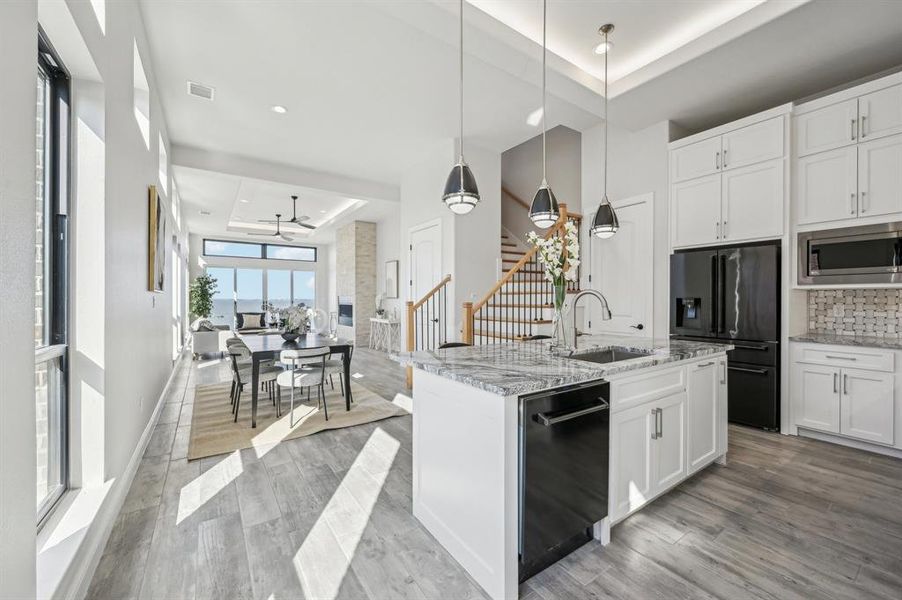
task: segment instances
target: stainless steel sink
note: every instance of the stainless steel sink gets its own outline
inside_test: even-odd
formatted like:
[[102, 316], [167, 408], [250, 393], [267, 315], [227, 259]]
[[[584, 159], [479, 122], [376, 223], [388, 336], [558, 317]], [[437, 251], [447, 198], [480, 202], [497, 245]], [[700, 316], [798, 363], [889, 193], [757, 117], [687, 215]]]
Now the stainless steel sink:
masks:
[[608, 363], [626, 360], [648, 356], [653, 352], [644, 352], [618, 348], [610, 348], [603, 350], [593, 351], [571, 355], [571, 359], [597, 363]]

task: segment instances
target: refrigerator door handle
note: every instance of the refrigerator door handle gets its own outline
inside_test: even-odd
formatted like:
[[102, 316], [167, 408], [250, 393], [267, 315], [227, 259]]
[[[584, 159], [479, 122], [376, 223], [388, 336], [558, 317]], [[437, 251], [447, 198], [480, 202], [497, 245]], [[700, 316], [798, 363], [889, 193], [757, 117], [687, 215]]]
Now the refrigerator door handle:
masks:
[[725, 315], [726, 293], [725, 279], [726, 277], [726, 256], [720, 255], [720, 268], [717, 279], [718, 285], [718, 296], [717, 300], [718, 304], [717, 312], [718, 316], [718, 322], [717, 333], [724, 333], [725, 329]]
[[711, 318], [711, 323], [709, 333], [713, 334], [717, 334], [717, 318], [718, 320], [717, 305], [718, 273], [717, 268], [717, 254], [714, 254], [711, 258], [711, 288], [710, 292]]

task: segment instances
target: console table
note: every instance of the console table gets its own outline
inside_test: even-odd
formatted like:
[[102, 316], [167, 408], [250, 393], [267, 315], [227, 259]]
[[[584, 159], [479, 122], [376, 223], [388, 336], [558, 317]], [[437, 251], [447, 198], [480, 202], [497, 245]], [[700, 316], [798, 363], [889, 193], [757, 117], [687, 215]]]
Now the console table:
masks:
[[384, 318], [375, 317], [370, 319], [371, 326], [370, 330], [369, 347], [371, 348], [384, 350], [390, 352], [395, 349], [400, 349], [400, 321]]

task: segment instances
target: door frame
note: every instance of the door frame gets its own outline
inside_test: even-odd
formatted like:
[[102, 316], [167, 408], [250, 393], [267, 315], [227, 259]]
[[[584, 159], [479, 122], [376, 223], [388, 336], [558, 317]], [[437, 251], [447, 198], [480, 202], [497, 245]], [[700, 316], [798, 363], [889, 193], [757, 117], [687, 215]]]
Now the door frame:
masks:
[[[654, 221], [655, 210], [654, 201], [654, 192], [647, 192], [624, 198], [614, 200], [610, 203], [616, 211], [621, 209], [640, 204], [646, 204], [647, 220], [649, 231], [650, 246], [649, 250], [650, 262], [650, 270], [647, 276], [648, 290], [648, 296], [649, 300], [646, 306], [646, 318], [642, 321], [646, 328], [641, 332], [636, 332], [639, 337], [654, 337], [654, 308], [655, 292], [654, 271], [655, 251], [656, 247]], [[591, 244], [591, 234], [587, 232], [590, 241], [589, 256], [589, 263], [590, 277], [595, 274], [595, 261], [593, 255], [593, 248]], [[590, 280], [590, 289], [593, 282]]]
[[444, 272], [443, 251], [443, 218], [436, 218], [422, 222], [409, 228], [407, 237], [408, 243], [407, 277], [408, 281], [407, 290], [407, 299], [415, 302], [420, 299], [414, 297], [413, 280], [413, 263], [412, 238], [415, 233], [432, 227], [437, 225], [437, 244], [439, 256], [440, 272]]

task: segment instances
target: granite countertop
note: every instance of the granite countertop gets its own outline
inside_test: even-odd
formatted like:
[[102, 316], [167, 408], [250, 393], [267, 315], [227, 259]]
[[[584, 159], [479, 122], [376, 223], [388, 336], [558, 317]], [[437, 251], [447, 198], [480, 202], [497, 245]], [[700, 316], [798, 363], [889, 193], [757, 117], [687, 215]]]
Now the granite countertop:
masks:
[[869, 347], [891, 349], [902, 349], [902, 339], [896, 338], [858, 335], [847, 335], [823, 333], [810, 332], [808, 333], [789, 337], [790, 341], [813, 343], [839, 345]]
[[[733, 349], [729, 344], [603, 335], [588, 335], [579, 337], [579, 351], [570, 358], [552, 353], [547, 340], [461, 347], [442, 350], [392, 354], [393, 359], [403, 364], [504, 396], [517, 395], [565, 385], [606, 378], [616, 374], [723, 352]], [[602, 364], [578, 360], [579, 354], [611, 348], [626, 349], [652, 353], [647, 356]]]

